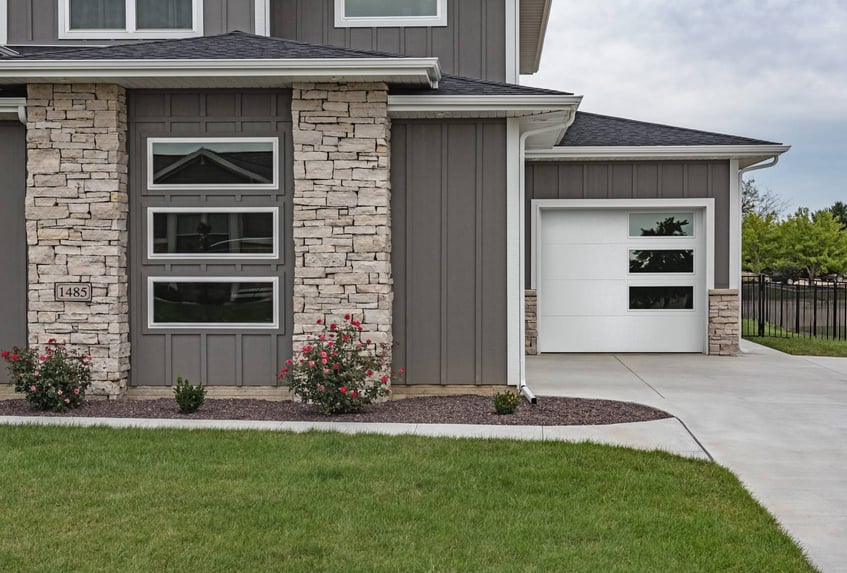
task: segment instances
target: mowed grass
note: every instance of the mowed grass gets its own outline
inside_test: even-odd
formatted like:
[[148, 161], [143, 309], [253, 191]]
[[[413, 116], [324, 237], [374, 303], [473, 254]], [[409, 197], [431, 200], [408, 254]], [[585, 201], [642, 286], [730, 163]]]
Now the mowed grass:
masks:
[[[762, 337], [758, 336], [745, 335], [744, 338], [756, 343], [793, 355], [808, 356], [822, 356], [847, 357], [847, 340], [837, 340], [813, 337], [795, 336], [778, 326], [767, 324], [765, 333], [771, 335]], [[748, 333], [757, 333], [757, 323], [749, 319], [744, 319], [743, 332]]]
[[813, 571], [800, 551], [731, 473], [715, 464], [668, 455], [586, 444], [434, 439], [415, 437], [354, 436], [326, 433], [295, 434], [251, 432], [0, 427], [0, 571], [301, 571], [305, 572], [530, 571], [688, 571]]

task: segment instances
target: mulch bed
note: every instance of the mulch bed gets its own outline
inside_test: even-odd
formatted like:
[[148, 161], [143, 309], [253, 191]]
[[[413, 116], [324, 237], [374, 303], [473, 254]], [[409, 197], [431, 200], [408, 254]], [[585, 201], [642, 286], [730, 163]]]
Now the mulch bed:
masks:
[[514, 415], [499, 416], [493, 413], [493, 398], [470, 395], [410, 398], [371, 405], [364, 413], [328, 417], [315, 413], [311, 407], [300, 403], [242, 399], [208, 399], [196, 414], [181, 415], [173, 399], [100, 401], [88, 401], [80, 408], [68, 413], [37, 412], [31, 409], [24, 400], [0, 401], [0, 416], [62, 416], [85, 417], [204, 419], [225, 420], [320, 421], [405, 423], [521, 425], [590, 425], [623, 423], [663, 419], [671, 417], [669, 413], [647, 406], [633, 403], [604, 400], [554, 397], [539, 397], [536, 406], [523, 401]]

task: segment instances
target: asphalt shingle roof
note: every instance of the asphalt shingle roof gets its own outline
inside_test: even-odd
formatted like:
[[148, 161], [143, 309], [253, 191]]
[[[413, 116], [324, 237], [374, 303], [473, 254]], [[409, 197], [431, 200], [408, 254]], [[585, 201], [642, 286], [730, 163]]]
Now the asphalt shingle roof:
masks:
[[443, 75], [439, 82], [438, 89], [426, 88], [397, 88], [391, 90], [391, 95], [431, 95], [435, 96], [442, 95], [573, 95], [572, 93], [520, 85], [448, 75]]
[[772, 142], [730, 135], [683, 128], [628, 119], [583, 112], [577, 112], [577, 117], [557, 147], [672, 146], [739, 145], [780, 145]]
[[24, 50], [17, 56], [6, 56], [6, 59], [23, 60], [158, 60], [181, 59], [290, 59], [369, 58], [403, 58], [396, 54], [341, 48], [256, 35], [238, 31], [215, 36], [140, 42], [91, 47], [59, 47], [43, 50]]

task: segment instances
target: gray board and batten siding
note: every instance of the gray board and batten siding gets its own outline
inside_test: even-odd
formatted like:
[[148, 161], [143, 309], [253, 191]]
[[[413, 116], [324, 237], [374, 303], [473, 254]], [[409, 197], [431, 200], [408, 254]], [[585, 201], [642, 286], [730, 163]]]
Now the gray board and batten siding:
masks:
[[[4, 173], [0, 181], [0, 244], [4, 245], [2, 267], [0, 274], [0, 292], [3, 296], [3, 302], [0, 306], [0, 349], [8, 350], [15, 346], [26, 347], [27, 343], [27, 246], [25, 222], [26, 170], [26, 131], [24, 126], [16, 121], [0, 121], [0, 172]], [[0, 368], [0, 383], [10, 382], [3, 364]]]
[[460, 385], [503, 385], [507, 383], [506, 336], [506, 120], [394, 120], [392, 130], [392, 266], [395, 285], [393, 328], [395, 341], [394, 368], [407, 368], [407, 384]]
[[335, 0], [276, 0], [271, 3], [271, 36], [317, 44], [326, 44], [340, 47], [392, 53], [415, 57], [438, 57], [443, 73], [488, 80], [506, 81], [506, 0], [448, 0], [448, 18], [446, 27], [395, 27], [335, 28]]
[[[729, 198], [730, 170], [729, 161], [653, 161], [633, 162], [629, 161], [593, 162], [528, 162], [526, 168], [526, 260], [531, 262], [531, 200], [536, 199], [640, 199], [715, 198], [715, 288], [728, 288], [729, 276]], [[530, 271], [528, 267], [526, 275], [526, 287], [530, 287]]]
[[[86, 44], [84, 43], [103, 44], [107, 42], [101, 39], [95, 40], [60, 40], [58, 36], [58, 0], [7, 0], [8, 9], [8, 45]], [[242, 31], [251, 33], [255, 32], [255, 2], [251, 0], [204, 0], [203, 9], [203, 35], [212, 36], [234, 31]], [[121, 43], [128, 42], [122, 38]]]
[[[178, 375], [220, 386], [267, 386], [276, 384], [276, 374], [291, 354], [292, 344], [293, 257], [292, 210], [293, 187], [290, 90], [258, 90], [154, 91], [130, 91], [128, 102], [130, 138], [130, 274], [132, 366], [130, 383], [134, 386], [172, 385]], [[147, 137], [279, 137], [279, 190], [190, 190], [166, 191], [149, 189], [146, 181]], [[146, 211], [147, 207], [279, 207], [279, 258], [268, 260], [149, 260], [146, 253], [147, 239]], [[147, 322], [147, 277], [168, 276], [278, 277], [279, 329], [213, 329], [169, 330], [149, 329]]]

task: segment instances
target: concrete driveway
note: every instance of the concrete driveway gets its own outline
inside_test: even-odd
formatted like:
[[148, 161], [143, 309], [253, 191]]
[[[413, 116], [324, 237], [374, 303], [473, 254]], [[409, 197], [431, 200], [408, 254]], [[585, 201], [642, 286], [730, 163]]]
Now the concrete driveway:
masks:
[[659, 407], [679, 417], [717, 462], [733, 470], [758, 500], [773, 513], [791, 535], [802, 545], [816, 565], [826, 572], [847, 571], [847, 359], [794, 357], [745, 341], [745, 354], [735, 358], [694, 355], [548, 355], [527, 358], [527, 384], [539, 395], [574, 396], [634, 401]]

